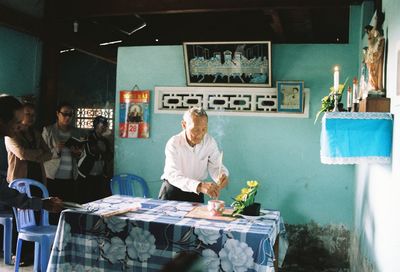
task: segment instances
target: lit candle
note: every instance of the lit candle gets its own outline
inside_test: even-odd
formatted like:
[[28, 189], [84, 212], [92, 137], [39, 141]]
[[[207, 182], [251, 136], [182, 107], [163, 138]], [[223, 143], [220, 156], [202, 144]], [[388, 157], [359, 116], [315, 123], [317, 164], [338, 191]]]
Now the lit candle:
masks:
[[339, 66], [335, 66], [334, 69], [334, 91], [337, 92], [338, 92], [339, 88]]

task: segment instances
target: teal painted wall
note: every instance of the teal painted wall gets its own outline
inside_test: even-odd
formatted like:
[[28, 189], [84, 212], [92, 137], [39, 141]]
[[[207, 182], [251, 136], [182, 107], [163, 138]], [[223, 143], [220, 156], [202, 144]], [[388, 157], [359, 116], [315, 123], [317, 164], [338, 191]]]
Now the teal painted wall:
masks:
[[[338, 224], [342, 223], [351, 228], [353, 224], [354, 166], [337, 166], [321, 165], [319, 157], [319, 149], [320, 123], [313, 125], [314, 117], [319, 108], [321, 98], [328, 93], [328, 88], [333, 85], [332, 68], [336, 63], [342, 67], [341, 82], [347, 76], [351, 78], [357, 74], [358, 62], [360, 8], [351, 7], [351, 29], [350, 44], [313, 45], [307, 44], [282, 45], [278, 44], [272, 46], [272, 68], [273, 80], [305, 80], [305, 86], [311, 90], [311, 117], [307, 119], [213, 116], [209, 118], [209, 133], [215, 136], [220, 146], [224, 151], [224, 162], [231, 172], [230, 178], [231, 182], [227, 190], [222, 192], [222, 198], [230, 203], [232, 197], [236, 195], [247, 179], [256, 179], [262, 183], [256, 199], [262, 203], [263, 207], [279, 209], [287, 223], [304, 223], [313, 220], [318, 223], [325, 224], [331, 223]], [[131, 90], [136, 83], [141, 89], [150, 89], [154, 95], [154, 86], [186, 86], [184, 69], [183, 50], [181, 46], [150, 46], [146, 47], [121, 47], [118, 52], [116, 101], [119, 101], [119, 90]], [[132, 172], [144, 177], [149, 183], [152, 197], [157, 197], [164, 163], [164, 146], [169, 138], [180, 131], [181, 115], [161, 114], [151, 114], [151, 139], [120, 139], [116, 133], [115, 172]], [[117, 106], [117, 121], [119, 113]]]
[[383, 0], [382, 4], [385, 17], [383, 29], [387, 44], [386, 59], [387, 63], [386, 72], [386, 87], [387, 97], [391, 97], [391, 112], [394, 116], [394, 128], [392, 158], [392, 165], [360, 165], [356, 170], [355, 205], [355, 233], [352, 245], [352, 271], [372, 271], [395, 272], [400, 271], [400, 236], [399, 232], [400, 226], [400, 218], [397, 212], [400, 206], [400, 119], [400, 96], [395, 93], [399, 87], [400, 69], [399, 57], [400, 53], [400, 19], [398, 15], [400, 10], [400, 0]]
[[28, 35], [0, 26], [0, 92], [10, 93], [15, 95], [38, 94], [40, 87], [39, 87], [41, 72], [42, 44], [40, 40], [32, 36]]
[[[41, 70], [41, 58], [42, 46], [40, 40], [31, 36], [0, 26], [0, 93], [6, 93], [19, 96], [22, 95], [39, 95], [39, 89]], [[0, 154], [2, 154], [0, 158], [0, 170], [5, 170], [7, 167], [7, 154], [4, 146], [3, 139], [0, 139]]]

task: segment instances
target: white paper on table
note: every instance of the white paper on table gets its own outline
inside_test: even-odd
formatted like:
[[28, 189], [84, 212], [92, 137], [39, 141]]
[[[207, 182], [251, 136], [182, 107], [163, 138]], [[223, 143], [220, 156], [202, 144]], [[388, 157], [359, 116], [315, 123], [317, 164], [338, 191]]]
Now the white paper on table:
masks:
[[177, 205], [176, 208], [180, 211], [190, 211], [194, 209], [192, 208], [196, 207], [192, 205], [194, 204], [186, 203], [181, 203]]
[[178, 217], [183, 217], [188, 213], [185, 211], [165, 211], [166, 215]]

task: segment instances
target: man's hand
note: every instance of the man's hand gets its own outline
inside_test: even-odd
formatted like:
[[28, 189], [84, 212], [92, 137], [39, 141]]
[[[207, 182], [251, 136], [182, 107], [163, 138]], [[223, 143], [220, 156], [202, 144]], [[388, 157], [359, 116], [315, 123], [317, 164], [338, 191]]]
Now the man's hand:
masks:
[[223, 173], [219, 176], [218, 181], [217, 183], [220, 189], [221, 189], [225, 188], [228, 184], [229, 180], [227, 176], [226, 177], [225, 173]]
[[43, 209], [44, 209], [50, 212], [56, 213], [61, 212], [63, 208], [63, 204], [62, 200], [57, 197], [51, 197], [49, 198], [43, 199]]
[[200, 182], [197, 188], [197, 192], [200, 193], [202, 193], [208, 195], [212, 198], [218, 198], [219, 196], [219, 189], [218, 185], [213, 182]]

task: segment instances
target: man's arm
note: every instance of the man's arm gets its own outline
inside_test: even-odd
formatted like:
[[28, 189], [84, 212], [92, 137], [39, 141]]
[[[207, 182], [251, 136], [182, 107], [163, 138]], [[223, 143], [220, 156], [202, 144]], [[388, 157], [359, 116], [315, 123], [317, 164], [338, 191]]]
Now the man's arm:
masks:
[[41, 199], [36, 197], [30, 198], [25, 194], [21, 193], [14, 189], [8, 187], [9, 184], [3, 179], [0, 179], [0, 202], [13, 207], [24, 209], [30, 209], [39, 210], [43, 207], [43, 203]]
[[43, 150], [42, 149], [38, 149], [26, 148], [21, 145], [17, 139], [14, 139], [9, 137], [5, 137], [5, 143], [7, 151], [13, 153], [18, 159], [23, 160], [38, 162], [42, 162], [42, 157], [48, 157], [47, 160], [51, 158], [51, 153], [45, 154]]
[[25, 194], [19, 192], [19, 191], [7, 186], [9, 185], [4, 179], [0, 178], [0, 202], [8, 206], [22, 209], [26, 209], [41, 210], [42, 208], [51, 212], [60, 212], [63, 208], [63, 204], [62, 200], [56, 197], [52, 197], [44, 199], [39, 198], [35, 197], [30, 198]]

